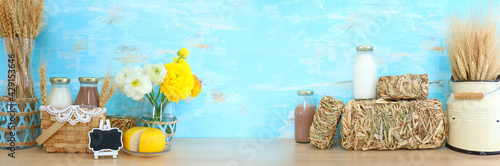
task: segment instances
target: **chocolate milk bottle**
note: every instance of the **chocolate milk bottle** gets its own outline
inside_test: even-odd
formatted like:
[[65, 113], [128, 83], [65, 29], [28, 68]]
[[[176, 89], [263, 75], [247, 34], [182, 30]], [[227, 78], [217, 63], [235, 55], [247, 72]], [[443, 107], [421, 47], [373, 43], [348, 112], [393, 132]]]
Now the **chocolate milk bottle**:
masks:
[[77, 96], [75, 101], [75, 105], [80, 105], [81, 107], [90, 108], [98, 107], [100, 97], [98, 92], [97, 85], [99, 79], [94, 77], [80, 77], [79, 80], [81, 84], [80, 89]]
[[316, 108], [315, 104], [314, 104], [312, 96], [315, 93], [312, 91], [298, 91], [298, 94], [299, 98], [298, 103], [295, 109], [295, 138], [296, 142], [301, 143], [308, 143], [310, 142], [309, 137], [309, 131], [312, 124], [312, 123]]

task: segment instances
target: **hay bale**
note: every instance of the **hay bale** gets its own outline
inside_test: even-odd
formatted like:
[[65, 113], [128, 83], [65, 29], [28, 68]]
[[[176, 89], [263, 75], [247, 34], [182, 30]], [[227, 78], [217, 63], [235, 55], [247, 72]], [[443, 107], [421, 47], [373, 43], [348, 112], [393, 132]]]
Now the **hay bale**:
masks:
[[429, 83], [428, 74], [405, 74], [407, 75], [395, 76], [384, 76], [379, 78], [377, 87], [378, 93], [378, 97], [384, 99], [388, 100], [411, 99], [427, 99], [429, 91], [428, 87]]
[[136, 127], [137, 127], [138, 123], [137, 117], [127, 116], [121, 116], [109, 115], [105, 117], [110, 120], [110, 125], [111, 127], [115, 127], [119, 129], [123, 132], [124, 132], [131, 128]]
[[325, 95], [321, 100], [318, 106], [316, 113], [315, 113], [312, 125], [310, 129], [309, 138], [311, 144], [321, 149], [326, 149], [330, 148], [333, 142], [333, 139], [337, 131], [337, 126], [339, 122], [341, 113], [344, 108], [344, 103], [341, 101], [330, 96]]
[[341, 122], [341, 127], [342, 145], [345, 149], [352, 150], [374, 150], [417, 149], [426, 149], [437, 148], [443, 145], [447, 134], [447, 118], [442, 106], [441, 102], [436, 99], [416, 100], [406, 100], [393, 102], [379, 99], [380, 100], [364, 100], [358, 101], [352, 100], [347, 103]]

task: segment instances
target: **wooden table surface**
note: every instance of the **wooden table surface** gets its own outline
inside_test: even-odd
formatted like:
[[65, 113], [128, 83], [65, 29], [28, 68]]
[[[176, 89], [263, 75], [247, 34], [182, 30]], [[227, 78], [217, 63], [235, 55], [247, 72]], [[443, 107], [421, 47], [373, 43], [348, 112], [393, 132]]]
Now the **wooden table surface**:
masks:
[[17, 150], [15, 160], [7, 156], [8, 150], [0, 150], [0, 162], [2, 166], [19, 165], [28, 165], [32, 166], [43, 165], [57, 166], [62, 165], [82, 166], [97, 165], [115, 166], [122, 165], [152, 166], [155, 165], [177, 165], [188, 166], [193, 165], [197, 166], [202, 165], [300, 165], [359, 165], [363, 166], [374, 165], [469, 165], [477, 166], [482, 165], [500, 165], [500, 155], [484, 156], [465, 154], [453, 151], [444, 147], [434, 150], [408, 150], [386, 151], [349, 151], [345, 150], [340, 146], [339, 141], [331, 148], [326, 150], [320, 150], [308, 144], [298, 144], [292, 139], [212, 139], [174, 138], [172, 141], [172, 150], [164, 155], [153, 158], [145, 158], [132, 156], [120, 151], [117, 160], [110, 157], [102, 157], [98, 160], [94, 160], [92, 154], [77, 154], [47, 153], [40, 147], [21, 150]]

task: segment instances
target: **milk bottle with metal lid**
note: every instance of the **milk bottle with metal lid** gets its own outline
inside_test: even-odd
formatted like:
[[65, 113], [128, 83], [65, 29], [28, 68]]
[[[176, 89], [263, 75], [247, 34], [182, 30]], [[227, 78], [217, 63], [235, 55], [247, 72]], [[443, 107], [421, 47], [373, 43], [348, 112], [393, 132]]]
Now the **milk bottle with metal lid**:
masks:
[[355, 63], [354, 67], [353, 82], [353, 93], [354, 99], [375, 99], [377, 94], [376, 95], [377, 75], [377, 68], [372, 55], [373, 47], [371, 46], [358, 46], [357, 48], [358, 56]]
[[71, 96], [69, 88], [70, 79], [66, 77], [53, 77], [49, 79], [52, 85], [51, 88], [49, 95], [47, 99], [47, 105], [49, 105], [60, 108], [65, 108], [73, 104], [72, 96]]

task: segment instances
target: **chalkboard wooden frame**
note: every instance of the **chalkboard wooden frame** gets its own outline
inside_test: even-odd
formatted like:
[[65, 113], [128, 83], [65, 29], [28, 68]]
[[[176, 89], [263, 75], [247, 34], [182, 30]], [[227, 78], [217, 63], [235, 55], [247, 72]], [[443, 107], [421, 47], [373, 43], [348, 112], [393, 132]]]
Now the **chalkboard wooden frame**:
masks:
[[[88, 147], [94, 152], [94, 157], [96, 160], [100, 156], [113, 156], [113, 158], [116, 158], [120, 149], [123, 148], [123, 132], [117, 128], [111, 128], [110, 125], [109, 119], [106, 120], [106, 125], [103, 125], [104, 121], [105, 120], [100, 120], [100, 127], [98, 128], [94, 128], [90, 131], [88, 135], [89, 137], [89, 143]], [[119, 137], [114, 136], [112, 137], [116, 137], [112, 139], [114, 139], [118, 138], [120, 142], [119, 143], [117, 147], [104, 147], [106, 148], [100, 147], [95, 147], [93, 141], [96, 141], [93, 136], [94, 133], [97, 133], [100, 132], [104, 135], [109, 134], [108, 132], [114, 132], [119, 133]]]

